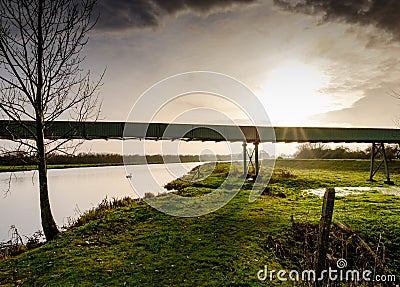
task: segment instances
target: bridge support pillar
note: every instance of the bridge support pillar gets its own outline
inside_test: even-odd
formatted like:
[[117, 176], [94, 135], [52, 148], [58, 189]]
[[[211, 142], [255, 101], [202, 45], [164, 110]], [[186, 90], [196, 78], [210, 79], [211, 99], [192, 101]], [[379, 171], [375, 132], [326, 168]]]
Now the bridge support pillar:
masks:
[[[369, 180], [374, 182], [373, 178], [377, 171], [381, 168], [382, 164], [384, 164], [386, 180], [384, 183], [392, 185], [394, 184], [394, 182], [390, 180], [390, 175], [388, 161], [387, 157], [384, 143], [373, 143], [371, 149], [371, 153], [370, 172], [370, 176]], [[375, 162], [377, 158], [380, 154], [381, 155], [383, 159], [382, 160], [375, 168]]]
[[244, 141], [242, 145], [243, 147], [243, 175], [246, 179], [248, 170], [247, 163], [247, 143], [245, 142]]
[[255, 175], [258, 176], [259, 172], [259, 142], [255, 142], [254, 144], [255, 150], [254, 149], [255, 157]]

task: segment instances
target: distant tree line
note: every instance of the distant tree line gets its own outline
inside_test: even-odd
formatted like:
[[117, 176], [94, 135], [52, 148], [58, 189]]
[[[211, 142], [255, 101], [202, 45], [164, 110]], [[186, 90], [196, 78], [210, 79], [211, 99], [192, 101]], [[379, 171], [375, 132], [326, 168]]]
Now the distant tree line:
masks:
[[[351, 151], [348, 147], [340, 146], [333, 149], [324, 144], [307, 143], [299, 145], [294, 156], [297, 159], [369, 159], [371, 154], [371, 147], [364, 150], [359, 149]], [[110, 153], [80, 153], [75, 155], [55, 153], [49, 156], [47, 163], [51, 165], [85, 164], [102, 165], [114, 165], [123, 164], [124, 160], [122, 154]], [[132, 155], [126, 156], [125, 160], [131, 164], [139, 164], [148, 163], [150, 164], [165, 163], [186, 162], [215, 161], [241, 160], [242, 155], [214, 155], [163, 155], [158, 154], [156, 155]], [[28, 156], [24, 153], [16, 152], [3, 153], [0, 157], [0, 166], [13, 166], [36, 165], [37, 161], [35, 156]], [[400, 149], [398, 145], [386, 145], [386, 152], [388, 159], [399, 158], [400, 153]]]
[[[80, 153], [76, 155], [58, 154], [51, 154], [46, 162], [51, 165], [84, 164], [115, 164], [115, 165], [124, 163], [123, 156], [119, 154], [110, 153], [106, 154], [102, 153]], [[201, 157], [198, 155], [163, 155], [165, 156], [159, 155], [146, 155], [145, 157], [141, 155], [130, 155], [125, 157], [126, 161], [132, 164], [141, 164], [145, 163], [154, 164], [160, 163], [189, 162], [210, 161], [216, 160], [219, 161], [230, 160], [230, 155], [202, 155]], [[23, 153], [15, 152], [10, 152], [0, 156], [0, 165], [5, 166], [13, 166], [34, 165], [38, 164], [34, 156], [27, 156]]]
[[[337, 147], [334, 149], [329, 148], [327, 145], [319, 143], [307, 143], [299, 146], [295, 154], [295, 158], [300, 159], [369, 159], [371, 156], [371, 146], [364, 150], [359, 149], [355, 150], [351, 150], [347, 147], [341, 146]], [[398, 145], [385, 145], [386, 154], [389, 160], [392, 159], [398, 158], [400, 153], [400, 149]]]

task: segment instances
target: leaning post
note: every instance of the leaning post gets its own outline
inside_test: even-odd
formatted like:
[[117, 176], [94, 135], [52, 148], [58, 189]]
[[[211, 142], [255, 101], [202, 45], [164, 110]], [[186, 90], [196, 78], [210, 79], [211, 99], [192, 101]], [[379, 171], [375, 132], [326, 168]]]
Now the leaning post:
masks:
[[375, 152], [375, 143], [372, 143], [371, 150], [370, 167], [370, 176], [369, 180], [371, 181], [375, 181], [373, 180], [374, 174], [374, 168]]
[[[329, 240], [330, 226], [332, 221], [332, 217], [334, 208], [335, 192], [335, 188], [326, 188], [323, 201], [322, 212], [321, 218], [319, 226], [319, 232], [317, 245], [316, 264], [316, 279], [320, 277], [322, 271], [326, 269], [326, 261], [327, 253], [329, 246]], [[316, 280], [314, 286], [318, 287], [322, 286], [322, 281]]]

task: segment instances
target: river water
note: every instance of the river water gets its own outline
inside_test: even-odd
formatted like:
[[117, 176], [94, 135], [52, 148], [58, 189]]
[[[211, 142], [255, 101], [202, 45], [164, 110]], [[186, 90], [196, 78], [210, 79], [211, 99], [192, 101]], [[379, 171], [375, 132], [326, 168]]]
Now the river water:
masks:
[[[185, 163], [183, 164], [161, 164], [128, 166], [128, 175], [124, 166], [98, 167], [59, 169], [48, 170], [50, 202], [55, 220], [58, 226], [62, 226], [68, 223], [68, 218], [75, 218], [85, 211], [96, 206], [105, 198], [121, 198], [127, 196], [135, 198], [142, 196], [147, 192], [157, 193], [164, 191], [161, 186], [174, 179], [183, 175], [200, 163]], [[30, 236], [36, 231], [41, 229], [40, 221], [38, 175], [34, 170], [29, 172], [0, 173], [0, 242], [8, 241], [10, 237], [9, 231], [12, 224], [16, 227], [20, 235]], [[135, 184], [132, 188], [130, 181]], [[127, 179], [127, 175], [132, 177]]]

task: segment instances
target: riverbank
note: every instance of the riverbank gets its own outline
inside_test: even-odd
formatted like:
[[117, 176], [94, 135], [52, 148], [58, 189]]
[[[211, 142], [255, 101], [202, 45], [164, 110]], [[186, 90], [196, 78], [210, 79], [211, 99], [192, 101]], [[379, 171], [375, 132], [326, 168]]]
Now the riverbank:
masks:
[[[119, 166], [123, 165], [123, 163], [119, 164], [113, 163], [101, 163], [97, 164], [64, 164], [48, 165], [48, 169], [59, 169], [72, 168], [89, 167], [93, 167], [114, 166]], [[36, 170], [38, 166], [30, 165], [26, 165], [22, 166], [0, 166], [0, 172], [12, 172], [27, 171]]]
[[[82, 216], [74, 225], [52, 242], [0, 262], [0, 285], [9, 286], [94, 286], [265, 286], [266, 282], [259, 281], [256, 274], [267, 265], [269, 270], [309, 270], [315, 248], [316, 227], [320, 217], [322, 201], [320, 197], [303, 193], [304, 190], [329, 186], [371, 186], [371, 191], [336, 198], [333, 222], [340, 222], [351, 228], [374, 252], [377, 257], [384, 262], [383, 268], [377, 265], [376, 260], [350, 235], [334, 226], [330, 251], [332, 267], [336, 267], [336, 259], [342, 258], [347, 260], [349, 268], [372, 269], [378, 272], [400, 276], [400, 228], [399, 224], [400, 196], [384, 195], [372, 188], [381, 186], [385, 177], [377, 173], [377, 183], [367, 183], [368, 174], [368, 161], [277, 161], [273, 176], [261, 198], [250, 204], [248, 200], [252, 183], [247, 181], [236, 197], [224, 207], [213, 213], [201, 217], [183, 218], [168, 216], [153, 209], [141, 200], [127, 199], [104, 204]], [[169, 186], [180, 186], [178, 193], [187, 196], [198, 196], [210, 192], [212, 187], [222, 182], [230, 164], [218, 164], [214, 174], [207, 179], [196, 182], [196, 186], [180, 184], [180, 180], [172, 182]], [[293, 282], [280, 282], [276, 278], [271, 282], [267, 281], [270, 286], [293, 286]], [[394, 168], [392, 175], [394, 181], [400, 184], [400, 177]], [[359, 171], [354, 167], [367, 167]]]
[[[137, 155], [105, 154], [80, 153], [76, 155], [52, 154], [47, 160], [48, 168], [52, 169], [57, 168], [97, 167], [102, 166], [113, 166], [124, 165], [126, 162], [130, 165], [157, 164], [168, 163], [186, 163], [206, 161], [231, 161], [231, 155], [218, 155], [214, 156], [206, 155], [200, 157], [196, 155], [162, 155], [158, 154], [142, 156], [135, 154]], [[2, 155], [0, 158], [0, 172], [6, 172], [25, 171], [37, 169], [35, 164], [36, 160], [32, 157], [21, 158], [16, 155]]]
[[[93, 167], [99, 167], [120, 166], [124, 166], [124, 163], [91, 163], [89, 164], [51, 164], [46, 167], [49, 169], [63, 169], [72, 168]], [[26, 171], [37, 170], [37, 166], [31, 165], [25, 165], [21, 166], [0, 166], [0, 172], [13, 172]], [[155, 161], [153, 162], [146, 163], [150, 165], [155, 164], [163, 164], [163, 162]], [[143, 165], [143, 162], [138, 162], [136, 163], [130, 163], [130, 165]], [[168, 162], [171, 163], [179, 163], [177, 162]], [[183, 162], [186, 163], [191, 163], [189, 162]]]

